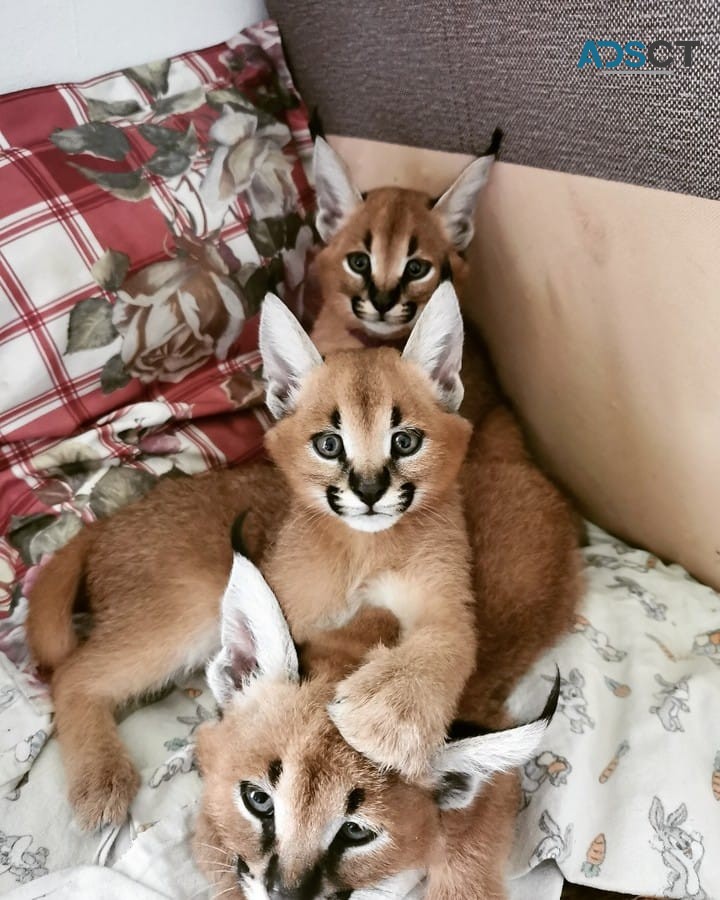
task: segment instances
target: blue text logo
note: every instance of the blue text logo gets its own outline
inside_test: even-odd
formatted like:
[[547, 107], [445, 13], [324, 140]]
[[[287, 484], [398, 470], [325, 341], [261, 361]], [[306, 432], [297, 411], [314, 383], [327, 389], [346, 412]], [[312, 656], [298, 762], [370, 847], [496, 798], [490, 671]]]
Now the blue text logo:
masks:
[[676, 41], [658, 40], [648, 43], [638, 40], [633, 40], [622, 43], [611, 40], [586, 40], [582, 48], [577, 66], [581, 70], [589, 66], [597, 70], [630, 72], [639, 70], [647, 72], [664, 72], [679, 67], [689, 68], [693, 65], [695, 51], [702, 46], [702, 42], [695, 40], [680, 40]]

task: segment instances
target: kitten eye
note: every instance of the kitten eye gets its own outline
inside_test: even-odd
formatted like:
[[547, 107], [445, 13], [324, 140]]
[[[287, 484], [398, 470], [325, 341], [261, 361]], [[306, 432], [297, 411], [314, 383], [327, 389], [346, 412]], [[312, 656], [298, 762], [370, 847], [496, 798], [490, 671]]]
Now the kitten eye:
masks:
[[370, 258], [366, 253], [360, 252], [355, 252], [347, 255], [347, 261], [349, 266], [352, 271], [358, 274], [365, 274], [370, 268]]
[[391, 443], [393, 455], [406, 457], [412, 455], [418, 451], [422, 443], [422, 434], [416, 431], [403, 430], [398, 431], [393, 434]]
[[370, 829], [353, 821], [346, 821], [341, 827], [338, 832], [338, 837], [346, 844], [356, 846], [369, 843], [377, 838], [377, 833]]
[[242, 781], [240, 787], [241, 798], [246, 808], [254, 815], [259, 818], [270, 818], [274, 813], [274, 803], [272, 798], [265, 790], [251, 783]]
[[416, 280], [426, 276], [432, 267], [429, 261], [413, 258], [407, 262], [404, 272], [407, 277], [412, 280]]
[[316, 452], [322, 457], [328, 459], [336, 459], [342, 454], [344, 447], [341, 437], [332, 431], [313, 436], [313, 446]]

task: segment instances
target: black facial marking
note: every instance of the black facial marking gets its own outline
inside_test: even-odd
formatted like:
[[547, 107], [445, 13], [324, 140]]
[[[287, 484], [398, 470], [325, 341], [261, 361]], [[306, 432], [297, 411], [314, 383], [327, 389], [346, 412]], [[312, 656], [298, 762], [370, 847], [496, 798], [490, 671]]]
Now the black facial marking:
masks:
[[411, 301], [407, 301], [403, 306], [403, 311], [402, 324], [406, 324], [410, 322], [414, 317], [416, 313], [417, 309], [417, 304]]
[[242, 857], [238, 855], [236, 862], [236, 871], [239, 879], [250, 872], [249, 867], [245, 861]]
[[267, 890], [271, 891], [279, 885], [279, 863], [277, 854], [272, 854], [265, 872], [265, 885]]
[[360, 805], [364, 802], [365, 796], [365, 791], [361, 788], [355, 788], [349, 792], [346, 808], [346, 815], [349, 816], [356, 812]]
[[383, 469], [368, 476], [358, 474], [353, 468], [349, 472], [348, 482], [352, 491], [365, 503], [371, 508], [386, 492], [390, 485], [390, 472], [388, 467], [383, 467]]
[[448, 257], [446, 256], [443, 261], [441, 266], [440, 277], [441, 282], [448, 280], [452, 281], [452, 270], [450, 262]]
[[351, 299], [351, 304], [354, 315], [359, 318], [362, 318], [362, 306], [363, 300], [360, 296], [354, 295]]
[[378, 290], [373, 281], [368, 284], [368, 296], [371, 302], [381, 316], [396, 305], [401, 297], [404, 285], [403, 278], [399, 283], [389, 290]]
[[270, 764], [268, 770], [268, 778], [272, 787], [275, 788], [282, 774], [283, 766], [281, 759], [275, 759]]
[[458, 794], [463, 795], [468, 792], [470, 785], [470, 780], [468, 774], [460, 772], [447, 772], [443, 774], [441, 783], [436, 792], [436, 801], [446, 801]]
[[263, 855], [267, 854], [274, 848], [276, 835], [275, 828], [275, 822], [274, 815], [260, 820], [262, 832], [261, 833], [261, 851]]
[[332, 412], [330, 416], [330, 421], [333, 428], [340, 431], [341, 423], [341, 416], [339, 411], [336, 407]]
[[391, 416], [391, 427], [395, 428], [398, 427], [402, 419], [400, 410], [398, 406], [393, 406]]
[[364, 236], [363, 243], [368, 253], [370, 253], [372, 244], [372, 235], [369, 229]]
[[418, 246], [418, 240], [416, 236], [412, 235], [409, 241], [408, 249], [407, 254], [408, 257], [412, 257], [417, 250]]
[[339, 488], [333, 485], [329, 485], [326, 490], [326, 495], [328, 503], [332, 511], [342, 517], [343, 513], [342, 507], [339, 501], [340, 497], [340, 492]]
[[415, 490], [414, 484], [408, 482], [401, 485], [400, 492], [400, 512], [404, 513], [410, 506], [414, 498]]
[[335, 892], [333, 896], [334, 900], [350, 900], [351, 897], [354, 890], [350, 889], [348, 890], [343, 890]]

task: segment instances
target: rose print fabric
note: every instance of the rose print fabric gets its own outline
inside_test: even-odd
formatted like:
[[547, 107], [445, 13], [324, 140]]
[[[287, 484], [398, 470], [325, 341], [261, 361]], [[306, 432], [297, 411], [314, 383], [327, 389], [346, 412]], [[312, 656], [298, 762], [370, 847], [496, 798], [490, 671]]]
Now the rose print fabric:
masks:
[[216, 47], [110, 74], [79, 85], [61, 85], [0, 97], [0, 653], [26, 673], [28, 696], [45, 693], [34, 680], [15, 624], [37, 566], [88, 522], [140, 496], [159, 479], [243, 461], [260, 452], [266, 419], [257, 341], [258, 310], [266, 291], [275, 290], [301, 315], [305, 304], [305, 272], [314, 248], [313, 193], [306, 174], [312, 147], [306, 110], [291, 81], [275, 24], [267, 21]]
[[527, 872], [546, 860], [554, 860], [569, 881], [624, 894], [692, 900], [720, 900], [720, 595], [695, 581], [677, 565], [665, 565], [646, 551], [636, 550], [593, 527], [590, 544], [584, 551], [588, 589], [572, 634], [537, 664], [515, 696], [514, 705], [519, 709], [542, 681], [549, 687], [558, 664], [562, 678], [559, 708], [540, 748], [521, 773], [522, 802], [513, 865], [515, 874]]

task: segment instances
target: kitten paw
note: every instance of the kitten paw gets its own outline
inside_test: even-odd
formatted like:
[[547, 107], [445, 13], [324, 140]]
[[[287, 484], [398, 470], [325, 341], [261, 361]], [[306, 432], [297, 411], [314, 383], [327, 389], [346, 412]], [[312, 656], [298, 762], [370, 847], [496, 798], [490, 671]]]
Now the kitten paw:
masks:
[[410, 778], [418, 778], [427, 772], [429, 756], [440, 744], [444, 737], [444, 723], [429, 697], [425, 696], [421, 685], [411, 682], [392, 658], [392, 651], [383, 650], [374, 652], [376, 656], [339, 684], [334, 701], [327, 707], [330, 717], [348, 744], [379, 766], [397, 771]]
[[137, 792], [140, 782], [139, 776], [129, 759], [113, 757], [88, 767], [74, 778], [70, 788], [70, 801], [74, 809], [76, 818], [83, 829], [93, 830], [107, 824], [120, 825], [126, 820], [131, 802]]

